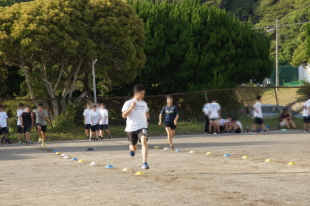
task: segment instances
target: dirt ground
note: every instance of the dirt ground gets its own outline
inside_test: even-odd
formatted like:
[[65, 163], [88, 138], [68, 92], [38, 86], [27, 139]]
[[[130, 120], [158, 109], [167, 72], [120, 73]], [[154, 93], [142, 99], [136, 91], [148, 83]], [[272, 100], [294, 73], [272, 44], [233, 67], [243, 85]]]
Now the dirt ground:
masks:
[[[181, 148], [181, 152], [163, 150], [167, 145], [165, 137], [149, 137], [149, 164], [151, 169], [144, 171], [145, 175], [135, 176], [136, 171], [142, 171], [141, 166], [142, 161], [140, 151], [133, 158], [128, 155], [127, 139], [116, 139], [93, 142], [82, 141], [52, 142], [48, 143], [45, 148], [41, 148], [39, 144], [28, 145], [8, 145], [0, 146], [0, 199], [0, 205], [24, 205], [68, 206], [87, 205], [216, 205], [306, 205], [310, 205], [310, 134], [306, 134], [297, 132], [293, 134], [277, 132], [271, 134], [249, 135], [210, 135], [176, 136], [174, 140], [176, 148]], [[64, 154], [85, 160], [85, 163], [79, 163], [52, 153], [55, 149]], [[89, 166], [90, 161], [98, 162], [98, 166]], [[132, 172], [121, 172], [124, 167], [130, 168]], [[114, 169], [104, 169], [107, 164], [113, 165]], [[274, 161], [267, 163], [263, 161], [269, 157]], [[295, 162], [296, 166], [288, 166], [287, 162]], [[86, 151], [88, 147], [93, 147], [95, 151]], [[230, 153], [231, 157], [222, 157], [226, 153]], [[188, 154], [192, 149], [196, 154]], [[243, 160], [244, 154], [250, 158]], [[153, 148], [160, 145], [161, 149]], [[212, 151], [212, 155], [205, 154]]]

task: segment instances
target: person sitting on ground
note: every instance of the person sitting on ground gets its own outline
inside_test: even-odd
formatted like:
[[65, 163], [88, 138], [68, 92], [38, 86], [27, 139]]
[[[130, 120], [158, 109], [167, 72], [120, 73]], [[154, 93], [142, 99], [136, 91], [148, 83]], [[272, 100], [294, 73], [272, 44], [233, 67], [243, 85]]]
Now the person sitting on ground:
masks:
[[230, 132], [231, 128], [231, 124], [232, 116], [230, 115], [228, 115], [227, 119], [225, 121], [225, 133], [226, 133]]
[[290, 128], [290, 124], [294, 127], [292, 128], [296, 128], [296, 126], [288, 110], [289, 109], [284, 109], [280, 117], [280, 122], [284, 125], [289, 129]]
[[243, 129], [241, 122], [233, 118], [231, 121], [231, 128], [234, 134], [235, 133], [241, 133], [242, 131], [242, 127]]

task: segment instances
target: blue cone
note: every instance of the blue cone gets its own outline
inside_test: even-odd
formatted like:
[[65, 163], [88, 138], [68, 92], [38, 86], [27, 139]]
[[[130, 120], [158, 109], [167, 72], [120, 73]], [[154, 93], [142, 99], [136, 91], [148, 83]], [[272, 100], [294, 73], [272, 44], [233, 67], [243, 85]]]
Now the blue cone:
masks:
[[108, 165], [104, 168], [114, 168], [112, 165]]
[[182, 150], [181, 149], [177, 149], [174, 151], [178, 152]]
[[85, 151], [94, 151], [94, 149], [93, 148], [89, 148]]
[[79, 160], [77, 158], [73, 158], [70, 160]]
[[231, 155], [228, 154], [224, 154], [224, 157], [229, 157]]
[[55, 153], [59, 151], [55, 150], [52, 152]]

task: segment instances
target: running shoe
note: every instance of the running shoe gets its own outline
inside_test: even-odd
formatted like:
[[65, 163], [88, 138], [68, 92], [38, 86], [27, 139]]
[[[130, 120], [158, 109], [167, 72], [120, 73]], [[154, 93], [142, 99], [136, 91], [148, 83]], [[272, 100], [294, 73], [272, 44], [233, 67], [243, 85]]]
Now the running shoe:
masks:
[[22, 142], [19, 142], [19, 144], [22, 144]]
[[174, 150], [174, 146], [171, 146], [171, 150]]
[[90, 137], [88, 141], [92, 141], [92, 137], [91, 139]]
[[263, 132], [266, 134], [269, 132], [265, 131]]
[[253, 132], [253, 134], [257, 134], [257, 132]]
[[146, 162], [144, 163], [143, 164], [141, 168], [144, 169], [150, 169], [147, 163]]
[[30, 144], [33, 144], [33, 142], [31, 141], [27, 142]]
[[308, 130], [304, 130], [304, 133], [308, 133]]
[[135, 155], [135, 151], [131, 151], [130, 149], [129, 153], [133, 158]]
[[42, 142], [42, 138], [39, 138], [38, 141], [38, 143]]
[[112, 139], [112, 135], [109, 135], [109, 139]]
[[45, 142], [42, 142], [42, 147], [45, 147]]

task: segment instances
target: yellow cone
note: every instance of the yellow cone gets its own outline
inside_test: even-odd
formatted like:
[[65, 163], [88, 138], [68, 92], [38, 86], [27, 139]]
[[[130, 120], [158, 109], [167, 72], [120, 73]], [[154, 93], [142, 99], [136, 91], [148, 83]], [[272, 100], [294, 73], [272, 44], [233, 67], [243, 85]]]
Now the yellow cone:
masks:
[[80, 160], [77, 162], [81, 163], [86, 161], [85, 160]]
[[157, 149], [161, 148], [158, 146], [153, 147], [156, 149]]
[[54, 153], [57, 155], [61, 155], [61, 153], [59, 152]]
[[214, 153], [211, 152], [207, 152], [206, 155], [210, 155]]
[[296, 163], [294, 162], [290, 162], [286, 165], [296, 165]]
[[140, 171], [139, 171], [134, 175], [144, 175], [144, 173]]
[[272, 162], [272, 159], [266, 159], [265, 162]]
[[126, 172], [128, 172], [132, 169], [128, 168], [125, 168], [121, 171]]
[[242, 159], [248, 159], [250, 157], [246, 156], [243, 156]]

